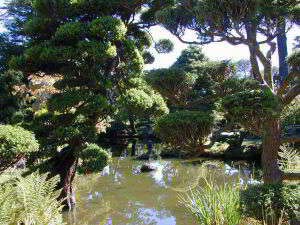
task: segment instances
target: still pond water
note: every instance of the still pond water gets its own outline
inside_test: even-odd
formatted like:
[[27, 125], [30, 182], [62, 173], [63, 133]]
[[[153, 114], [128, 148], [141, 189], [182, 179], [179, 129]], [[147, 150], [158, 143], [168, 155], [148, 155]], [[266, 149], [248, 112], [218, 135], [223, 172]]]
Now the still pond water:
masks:
[[146, 162], [135, 160], [130, 157], [114, 157], [111, 163], [103, 170], [101, 174], [95, 174], [82, 176], [78, 176], [76, 182], [76, 191], [77, 205], [74, 211], [65, 214], [65, 221], [70, 225], [196, 225], [197, 222], [193, 216], [187, 212], [178, 201], [178, 196], [203, 183], [205, 177], [212, 177], [216, 183], [230, 182], [230, 180], [235, 180], [235, 182], [243, 182], [251, 180], [253, 164], [242, 162], [227, 163], [220, 161], [203, 159], [185, 160], [157, 160], [149, 162], [156, 167], [156, 170], [148, 173], [140, 173], [139, 168]]

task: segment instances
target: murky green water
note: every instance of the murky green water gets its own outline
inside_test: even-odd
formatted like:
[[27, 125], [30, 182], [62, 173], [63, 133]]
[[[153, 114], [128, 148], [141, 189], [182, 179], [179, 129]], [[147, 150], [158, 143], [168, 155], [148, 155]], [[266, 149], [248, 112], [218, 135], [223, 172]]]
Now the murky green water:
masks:
[[71, 225], [159, 225], [193, 225], [197, 224], [196, 220], [178, 203], [178, 196], [191, 188], [204, 182], [203, 178], [209, 176], [213, 176], [216, 182], [227, 182], [231, 179], [239, 179], [238, 171], [242, 171], [242, 177], [249, 176], [250, 170], [243, 164], [241, 169], [230, 167], [222, 162], [216, 161], [208, 161], [202, 162], [198, 161], [172, 160], [160, 160], [151, 162], [157, 169], [149, 173], [139, 173], [139, 167], [146, 162], [134, 160], [129, 158], [115, 157], [109, 166], [105, 168], [101, 174], [96, 174], [85, 176], [78, 176], [76, 183], [77, 193], [77, 204], [76, 209], [72, 212], [65, 214], [65, 220]]

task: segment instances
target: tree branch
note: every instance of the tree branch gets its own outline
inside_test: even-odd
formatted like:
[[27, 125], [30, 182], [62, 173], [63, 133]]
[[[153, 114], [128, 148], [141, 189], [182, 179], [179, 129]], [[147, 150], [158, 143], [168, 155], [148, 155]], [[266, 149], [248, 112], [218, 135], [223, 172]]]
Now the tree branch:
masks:
[[185, 44], [198, 45], [204, 45], [209, 44], [213, 42], [222, 42], [226, 40], [226, 38], [221, 36], [219, 40], [215, 40], [213, 37], [211, 40], [205, 41], [187, 41], [183, 39], [181, 35], [175, 32], [176, 31], [169, 30], [179, 41]]
[[284, 94], [288, 87], [290, 83], [294, 78], [299, 77], [300, 79], [300, 71], [294, 71], [296, 70], [292, 71], [291, 71], [285, 79], [282, 84], [277, 91], [277, 93], [280, 97], [281, 96]]
[[265, 84], [266, 83], [259, 69], [259, 67], [257, 59], [257, 54], [254, 47], [250, 44], [249, 46], [248, 44], [250, 55], [250, 60], [252, 71], [254, 78], [260, 82], [261, 84]]
[[288, 104], [292, 102], [300, 93], [300, 84], [297, 84], [291, 88], [287, 93], [288, 94], [286, 94], [282, 97], [283, 103], [287, 105]]
[[269, 86], [273, 91], [274, 87], [272, 72], [271, 58], [273, 53], [275, 52], [276, 48], [276, 44], [274, 43], [268, 43], [270, 46], [270, 48], [266, 56], [263, 53], [259, 48], [258, 45], [256, 49], [257, 56], [263, 65], [264, 69], [264, 78], [267, 82]]
[[300, 173], [290, 172], [286, 173], [288, 172], [284, 172], [283, 175], [283, 180], [300, 180]]

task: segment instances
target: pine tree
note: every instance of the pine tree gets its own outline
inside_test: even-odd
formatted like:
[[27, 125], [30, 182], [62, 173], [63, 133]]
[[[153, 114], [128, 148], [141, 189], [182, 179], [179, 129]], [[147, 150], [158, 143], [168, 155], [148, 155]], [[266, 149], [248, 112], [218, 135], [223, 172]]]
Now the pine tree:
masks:
[[[277, 162], [278, 158], [278, 152], [281, 142], [286, 141], [281, 138], [281, 125], [279, 120], [279, 116], [283, 109], [297, 97], [300, 92], [299, 75], [299, 61], [297, 60], [299, 56], [299, 52], [294, 54], [290, 59], [290, 71], [280, 87], [277, 86], [273, 79], [272, 68], [272, 56], [277, 48], [275, 40], [279, 34], [278, 29], [282, 23], [283, 15], [285, 20], [291, 23], [299, 23], [299, 1], [289, 0], [282, 1], [268, 0], [182, 0], [173, 2], [170, 7], [153, 7], [144, 14], [142, 18], [150, 23], [154, 21], [158, 21], [181, 41], [185, 43], [202, 45], [217, 42], [227, 42], [233, 45], [244, 45], [248, 46], [253, 76], [260, 84], [260, 91], [246, 91], [237, 95], [235, 99], [239, 98], [246, 108], [242, 109], [241, 104], [237, 104], [235, 118], [241, 119], [241, 109], [245, 114], [245, 124], [252, 122], [253, 128], [245, 127], [249, 130], [259, 127], [263, 142], [262, 165], [263, 163], [264, 179], [265, 183], [274, 183], [281, 182], [286, 177], [280, 170]], [[256, 111], [262, 110], [262, 114], [257, 112], [256, 116], [249, 114], [248, 107], [254, 97], [261, 102], [261, 109], [254, 108], [250, 109]], [[198, 39], [191, 41], [185, 40], [184, 36], [185, 30], [190, 30], [196, 32]], [[261, 50], [261, 46], [267, 44], [269, 47], [267, 54]], [[263, 71], [260, 70], [259, 63], [263, 66]], [[230, 109], [234, 109], [229, 103]], [[297, 140], [290, 140], [294, 142]]]
[[47, 104], [47, 110], [37, 116], [39, 131], [36, 136], [43, 138], [44, 151], [50, 159], [48, 162], [52, 175], [60, 174], [60, 181], [59, 185], [62, 189], [61, 198], [66, 197], [69, 207], [75, 203], [72, 183], [78, 166], [78, 160], [80, 156], [88, 157], [87, 154], [80, 154], [86, 147], [88, 143], [94, 143], [97, 132], [96, 125], [100, 121], [106, 118], [114, 113], [114, 104], [118, 95], [118, 85], [125, 80], [140, 75], [144, 64], [142, 56], [146, 48], [150, 47], [151, 41], [148, 34], [142, 29], [143, 25], [134, 17], [148, 1], [110, 1], [102, 0], [91, 3], [90, 1], [46, 0], [37, 0], [32, 5], [33, 14], [24, 23], [23, 32], [28, 41], [27, 47], [23, 55], [12, 58], [10, 62], [11, 67], [22, 70], [26, 76], [32, 73], [60, 74], [63, 78], [55, 83], [58, 92], [51, 97]]

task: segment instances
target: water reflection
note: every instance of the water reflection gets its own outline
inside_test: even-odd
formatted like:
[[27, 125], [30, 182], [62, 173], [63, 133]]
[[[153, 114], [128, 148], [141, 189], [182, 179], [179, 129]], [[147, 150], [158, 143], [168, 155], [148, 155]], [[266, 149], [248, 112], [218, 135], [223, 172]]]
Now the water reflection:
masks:
[[198, 164], [194, 161], [178, 160], [162, 160], [149, 162], [157, 169], [149, 173], [141, 173], [139, 169], [144, 162], [124, 157], [113, 158], [112, 163], [108, 166], [99, 174], [94, 174], [86, 176], [78, 176], [76, 181], [77, 193], [77, 205], [76, 210], [64, 216], [69, 225], [82, 225], [86, 224], [91, 225], [110, 225], [108, 224], [120, 225], [197, 225], [196, 220], [182, 207], [178, 205], [178, 194], [189, 190], [204, 182], [204, 177], [213, 176], [216, 182], [223, 182], [239, 178], [246, 182], [250, 180], [255, 181], [250, 175], [248, 167], [234, 167], [219, 161], [207, 161], [200, 159]]

